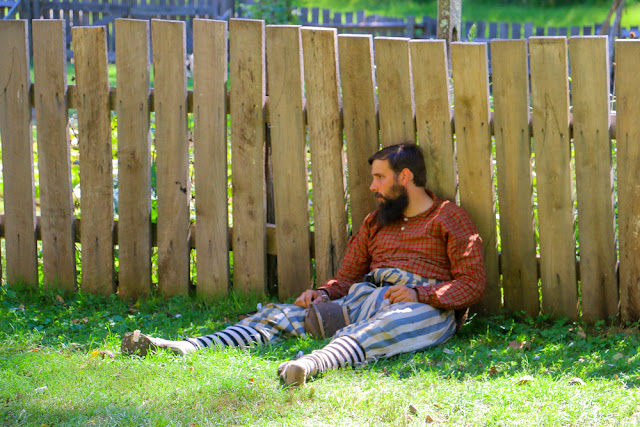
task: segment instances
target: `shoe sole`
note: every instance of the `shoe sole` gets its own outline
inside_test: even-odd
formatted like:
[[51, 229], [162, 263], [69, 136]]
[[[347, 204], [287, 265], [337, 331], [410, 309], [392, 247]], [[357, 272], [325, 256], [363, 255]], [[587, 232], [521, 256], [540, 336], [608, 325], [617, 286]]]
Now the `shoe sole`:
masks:
[[[141, 334], [137, 331], [139, 333], [133, 332], [128, 332], [124, 334], [121, 344], [121, 350], [123, 354], [132, 355], [136, 355], [143, 357], [147, 355], [149, 351], [155, 351], [158, 347], [152, 343], [149, 337], [143, 334]], [[134, 340], [136, 335], [138, 335], [137, 340]]]

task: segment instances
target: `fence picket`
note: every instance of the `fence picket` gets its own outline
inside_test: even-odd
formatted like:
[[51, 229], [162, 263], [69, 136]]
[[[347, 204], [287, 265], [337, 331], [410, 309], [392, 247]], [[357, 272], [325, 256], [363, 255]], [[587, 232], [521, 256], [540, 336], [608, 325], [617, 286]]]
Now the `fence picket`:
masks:
[[346, 143], [347, 158], [349, 167], [349, 187], [352, 228], [352, 234], [356, 233], [367, 214], [375, 209], [376, 202], [369, 189], [371, 179], [370, 166], [366, 160], [379, 149], [378, 126], [376, 111], [375, 75], [373, 64], [373, 48], [372, 37], [368, 35], [338, 35], [340, 77], [342, 90], [344, 135]]
[[118, 192], [119, 296], [123, 298], [135, 298], [148, 295], [151, 289], [151, 212], [150, 109], [149, 102], [150, 70], [149, 57], [150, 45], [149, 40], [150, 34], [149, 21], [118, 19], [115, 24], [117, 36], [116, 40], [117, 94], [118, 142]]
[[67, 95], [66, 58], [64, 23], [60, 20], [34, 20], [32, 24], [34, 52], [33, 57], [35, 100], [39, 180], [40, 186], [41, 230], [43, 253], [43, 279], [45, 288], [50, 286], [72, 291], [76, 288], [75, 252], [71, 182]]
[[160, 292], [166, 295], [187, 294], [190, 276], [189, 243], [189, 207], [191, 193], [188, 170], [187, 111], [186, 70], [186, 42], [184, 22], [153, 20], [151, 25], [152, 35], [154, 74], [154, 104], [156, 124], [157, 180], [158, 214], [158, 284]]
[[239, 269], [234, 267], [234, 287], [247, 292], [253, 291], [264, 294], [266, 274], [266, 213], [265, 184], [265, 133], [264, 116], [265, 94], [265, 36], [264, 21], [234, 19], [229, 22], [230, 52], [230, 94], [233, 202], [233, 258], [234, 266], [243, 266]]
[[491, 136], [489, 124], [489, 108], [487, 46], [483, 43], [457, 43], [451, 44], [452, 74], [454, 85], [454, 105], [459, 106], [463, 105], [468, 108], [455, 110], [455, 122], [460, 195], [460, 205], [467, 210], [476, 223], [483, 241], [487, 284], [484, 298], [475, 308], [480, 311], [495, 313], [500, 309], [501, 297], [496, 233], [497, 229], [494, 198], [493, 169], [491, 154]]
[[427, 167], [427, 187], [440, 197], [456, 202], [457, 178], [452, 129], [452, 113], [450, 108], [449, 77], [445, 41], [420, 40], [411, 42], [410, 45], [418, 140], [424, 154]]
[[276, 242], [278, 257], [278, 295], [281, 300], [296, 296], [312, 286], [308, 203], [309, 205], [306, 153], [306, 134], [303, 114], [302, 79], [302, 60], [300, 26], [267, 26], [266, 35], [270, 121], [276, 230]]
[[383, 147], [399, 143], [416, 143], [416, 136], [414, 114], [414, 105], [411, 80], [411, 65], [409, 53], [409, 39], [405, 38], [376, 37], [375, 42], [375, 51], [376, 75], [378, 87], [380, 131], [380, 138]]
[[577, 299], [575, 242], [569, 125], [568, 67], [566, 37], [553, 37], [540, 38], [536, 37], [529, 40], [533, 115], [533, 128], [535, 161], [538, 195], [538, 211], [542, 296], [542, 306], [545, 313], [557, 316], [565, 316], [572, 320], [577, 318]]
[[341, 264], [347, 241], [346, 205], [343, 172], [343, 141], [341, 124], [337, 56], [337, 34], [336, 29], [302, 28], [302, 35], [305, 84], [307, 104], [307, 118], [311, 155], [313, 191], [313, 213], [315, 233], [316, 282], [320, 284], [334, 276]]
[[197, 293], [203, 296], [219, 296], [227, 292], [229, 281], [228, 202], [227, 163], [227, 104], [226, 100], [227, 78], [227, 23], [223, 21], [214, 21], [195, 19], [194, 27], [194, 156], [196, 203], [196, 237]]
[[74, 59], [77, 85], [76, 100], [78, 107], [78, 125], [80, 157], [81, 213], [82, 213], [81, 236], [82, 283], [81, 288], [84, 292], [107, 295], [113, 293], [113, 187], [111, 129], [106, 34], [104, 27], [73, 27]]
[[569, 43], [571, 57], [573, 114], [573, 133], [574, 137], [580, 255], [580, 276], [583, 320], [592, 322], [598, 319], [605, 319], [618, 312], [618, 287], [616, 271], [616, 251], [613, 197], [612, 150], [609, 132], [610, 123], [609, 62], [607, 36], [597, 36], [595, 37], [572, 37]]
[[640, 43], [636, 40], [619, 40], [615, 42], [616, 56], [616, 86], [617, 126], [616, 132], [617, 146], [617, 172], [619, 243], [619, 259], [621, 315], [623, 321], [636, 321], [640, 316], [640, 247], [640, 206], [638, 202], [640, 198], [640, 167], [640, 146], [638, 142], [640, 138], [640, 98], [638, 94], [637, 71], [640, 64]]
[[14, 284], [21, 283], [30, 287], [38, 288], [38, 267], [36, 250], [35, 221], [35, 197], [33, 167], [32, 117], [29, 92], [30, 84], [27, 21], [1, 21], [0, 26], [0, 79], [3, 83], [3, 90], [0, 94], [0, 124], [2, 147], [2, 166], [4, 209], [4, 221], [6, 252], [6, 283]]
[[531, 136], [529, 128], [529, 93], [526, 40], [515, 40], [513, 41], [491, 41], [494, 103], [494, 131], [496, 146], [497, 176], [500, 223], [501, 257], [505, 308], [513, 311], [522, 310], [532, 317], [539, 314], [539, 299], [533, 200]]

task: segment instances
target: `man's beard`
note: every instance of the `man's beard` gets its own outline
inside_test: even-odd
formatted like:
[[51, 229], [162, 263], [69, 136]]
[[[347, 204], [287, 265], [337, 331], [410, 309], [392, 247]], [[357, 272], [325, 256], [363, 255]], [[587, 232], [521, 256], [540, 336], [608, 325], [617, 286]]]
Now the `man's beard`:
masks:
[[378, 210], [375, 218], [377, 223], [381, 228], [403, 217], [404, 212], [409, 203], [408, 193], [406, 188], [395, 182], [386, 198], [379, 193], [375, 193], [377, 197], [382, 197], [383, 201], [379, 202], [378, 206]]

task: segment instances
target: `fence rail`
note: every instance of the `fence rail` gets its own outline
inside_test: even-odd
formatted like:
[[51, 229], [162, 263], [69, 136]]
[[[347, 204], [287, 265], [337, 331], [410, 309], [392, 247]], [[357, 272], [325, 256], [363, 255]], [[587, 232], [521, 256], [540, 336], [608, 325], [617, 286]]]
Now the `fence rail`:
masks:
[[[492, 41], [492, 93], [489, 97], [488, 52], [486, 43], [453, 43], [449, 76], [444, 41], [337, 34], [335, 29], [289, 26], [265, 26], [260, 20], [194, 21], [194, 87], [186, 90], [185, 22], [117, 20], [116, 58], [117, 88], [108, 88], [105, 28], [73, 28], [76, 85], [67, 86], [64, 20], [33, 20], [33, 82], [30, 76], [26, 21], [0, 21], [0, 99], [6, 274], [7, 282], [51, 286], [131, 297], [148, 294], [154, 285], [164, 295], [187, 293], [192, 284], [199, 294], [213, 297], [227, 291], [232, 282], [235, 290], [264, 292], [269, 269], [268, 255], [277, 255], [277, 292], [283, 300], [333, 276], [347, 244], [349, 217], [354, 232], [375, 201], [369, 196], [367, 156], [378, 147], [401, 141], [417, 141], [428, 160], [428, 187], [443, 197], [458, 201], [475, 219], [484, 243], [489, 288], [478, 309], [489, 312], [504, 308], [591, 321], [620, 313], [624, 320], [640, 319], [640, 191], [638, 165], [640, 158], [640, 99], [635, 77], [640, 60], [640, 40], [616, 41], [615, 97], [610, 93], [607, 37], [545, 37]], [[81, 222], [74, 215], [70, 155], [70, 110], [77, 111]], [[272, 202], [275, 224], [266, 223]], [[152, 66], [148, 56], [152, 40], [154, 45]], [[233, 192], [227, 192], [229, 166]], [[39, 198], [34, 190], [37, 170]]]

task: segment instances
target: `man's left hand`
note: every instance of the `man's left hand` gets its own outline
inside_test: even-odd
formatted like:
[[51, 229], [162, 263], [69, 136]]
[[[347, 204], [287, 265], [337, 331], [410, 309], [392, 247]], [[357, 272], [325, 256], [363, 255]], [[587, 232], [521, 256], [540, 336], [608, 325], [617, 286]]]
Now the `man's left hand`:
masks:
[[403, 285], [396, 285], [388, 287], [384, 295], [384, 298], [389, 300], [391, 304], [399, 302], [418, 302], [418, 296], [416, 290]]

